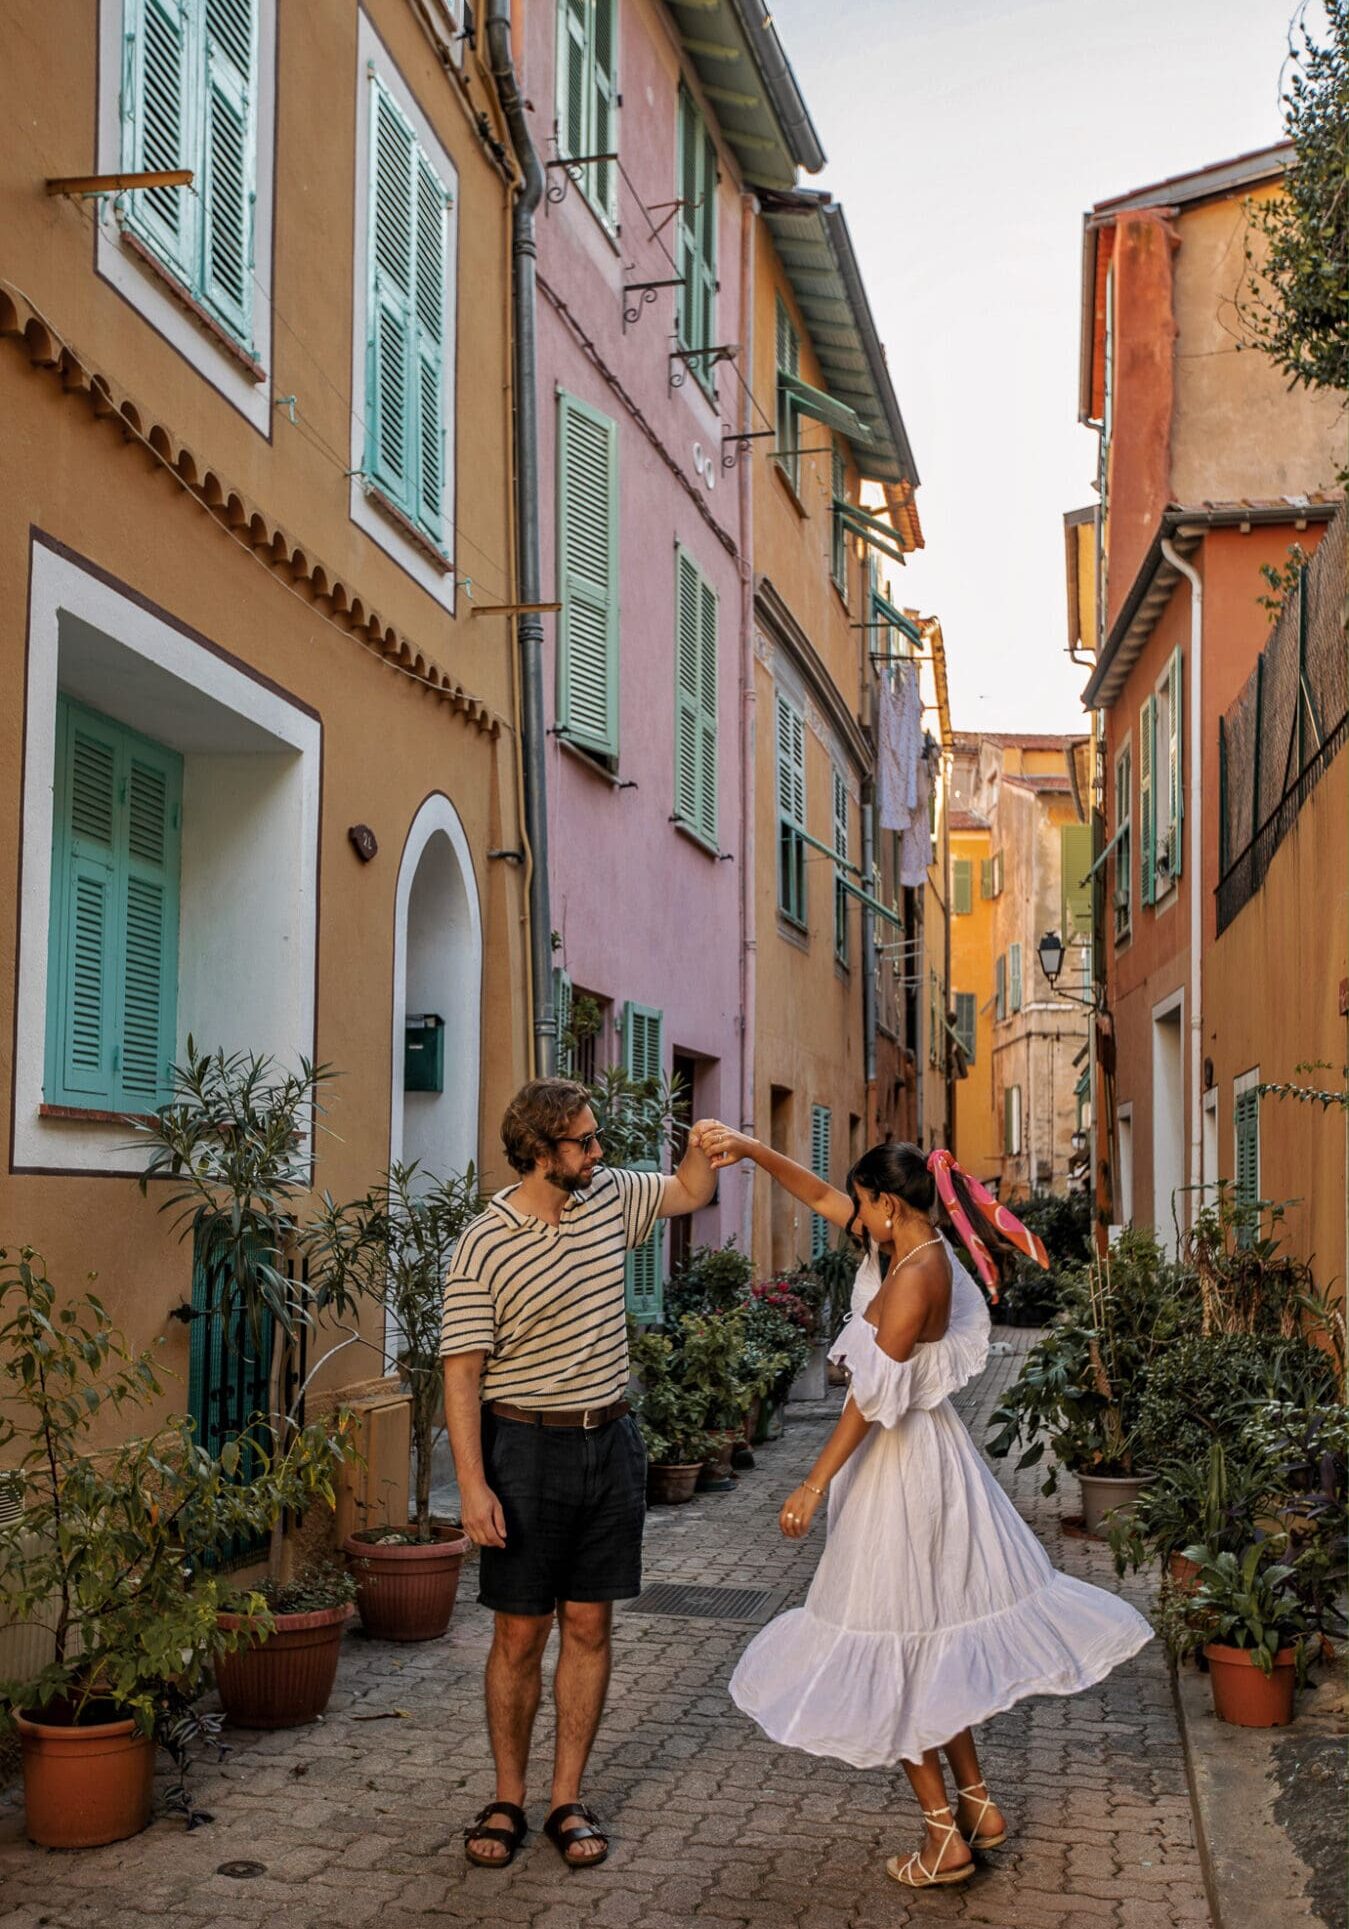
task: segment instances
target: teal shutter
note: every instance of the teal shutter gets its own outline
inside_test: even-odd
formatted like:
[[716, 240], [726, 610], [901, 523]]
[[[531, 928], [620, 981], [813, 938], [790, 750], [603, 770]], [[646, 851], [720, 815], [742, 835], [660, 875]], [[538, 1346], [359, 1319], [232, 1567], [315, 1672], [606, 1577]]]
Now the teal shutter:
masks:
[[[849, 849], [848, 826], [848, 790], [843, 774], [836, 768], [833, 773], [833, 842], [835, 854], [843, 865], [848, 863]], [[835, 955], [841, 963], [847, 964], [849, 957], [849, 894], [842, 869], [835, 869]]]
[[846, 466], [840, 450], [835, 446], [831, 459], [831, 484], [834, 507], [831, 520], [830, 551], [831, 579], [847, 599], [847, 530], [839, 505], [845, 501], [846, 481]]
[[574, 1077], [574, 1043], [569, 1037], [571, 1026], [573, 989], [571, 977], [563, 970], [557, 967], [554, 971], [554, 1002], [557, 1048], [556, 1059], [558, 1076], [564, 1078]]
[[256, 0], [205, 0], [206, 77], [205, 81], [202, 186], [203, 249], [202, 290], [206, 304], [239, 339], [251, 345], [255, 141], [253, 135], [255, 77]]
[[1122, 936], [1129, 930], [1131, 923], [1132, 895], [1132, 832], [1131, 828], [1132, 788], [1131, 756], [1127, 747], [1120, 753], [1115, 770], [1115, 824], [1116, 828], [1114, 909], [1116, 936]]
[[[557, 19], [557, 75], [556, 116], [560, 158], [582, 158], [615, 152], [618, 93], [616, 57], [616, 0], [559, 0]], [[611, 161], [587, 161], [575, 174], [580, 191], [610, 225], [617, 223], [617, 167]]]
[[1172, 655], [1168, 681], [1169, 696], [1168, 715], [1168, 811], [1169, 821], [1168, 842], [1170, 875], [1173, 880], [1182, 875], [1183, 851], [1183, 734], [1182, 723], [1183, 701], [1183, 651], [1178, 647]]
[[1008, 1007], [1011, 1014], [1021, 1010], [1023, 993], [1022, 980], [1022, 948], [1020, 943], [1013, 943], [1009, 946], [1008, 959]]
[[[680, 200], [677, 228], [677, 271], [683, 279], [677, 295], [677, 331], [681, 345], [690, 350], [701, 350], [713, 346], [716, 281], [716, 196], [717, 176], [715, 147], [690, 93], [681, 86], [678, 113], [677, 183]], [[710, 386], [712, 372], [705, 357], [699, 356], [691, 366], [705, 387]]]
[[[618, 91], [616, 63], [616, 0], [592, 0], [592, 123], [589, 152], [600, 154], [615, 153]], [[599, 211], [610, 224], [616, 226], [618, 217], [617, 189], [618, 173], [615, 161], [599, 161], [589, 172], [593, 183], [593, 197]]]
[[717, 742], [717, 646], [718, 608], [716, 594], [683, 548], [676, 550], [676, 689], [675, 816], [715, 849], [718, 837]]
[[562, 601], [558, 662], [558, 729], [573, 742], [600, 755], [617, 758], [619, 745], [618, 683], [617, 424], [576, 398], [564, 393], [558, 397], [558, 584]]
[[[797, 421], [795, 408], [788, 388], [780, 379], [776, 385], [776, 439], [779, 461], [796, 489], [799, 482], [799, 457], [796, 451], [797, 437]], [[799, 375], [799, 341], [785, 305], [779, 296], [776, 303], [776, 368], [779, 376], [785, 374], [795, 377]]]
[[952, 867], [952, 892], [953, 896], [952, 909], [954, 915], [970, 915], [972, 911], [972, 861], [967, 859], [954, 859]]
[[176, 754], [62, 697], [58, 704], [45, 1093], [51, 1104], [142, 1112], [153, 1110], [167, 1094], [175, 1048], [177, 975], [181, 760]]
[[958, 1039], [968, 1065], [975, 1064], [977, 1028], [977, 1000], [975, 994], [958, 992], [955, 996], [956, 1028]]
[[806, 922], [805, 845], [800, 833], [805, 829], [804, 718], [779, 693], [776, 705], [776, 732], [777, 792], [779, 827], [779, 909], [799, 925]]
[[[812, 1107], [811, 1148], [811, 1170], [814, 1176], [826, 1184], [830, 1183], [831, 1165], [832, 1114], [829, 1108], [817, 1105]], [[811, 1238], [811, 1259], [818, 1259], [828, 1250], [830, 1222], [821, 1215], [812, 1213]]]
[[[150, 172], [199, 167], [196, 15], [201, 0], [127, 0], [123, 87], [121, 101], [124, 164], [129, 171]], [[196, 280], [199, 197], [187, 187], [162, 187], [128, 194], [122, 219], [190, 289]]]
[[995, 971], [995, 1014], [998, 1021], [1007, 1017], [1007, 960], [1005, 954], [1001, 954], [996, 958]]
[[[628, 1313], [641, 1324], [659, 1320], [663, 1309], [663, 1222], [658, 1220], [648, 1240], [628, 1254], [626, 1262], [626, 1300]], [[623, 1066], [632, 1080], [659, 1080], [664, 1070], [663, 1012], [629, 1002], [623, 1007], [622, 1028]], [[636, 1161], [635, 1170], [659, 1170], [658, 1159]]]
[[[1238, 1204], [1253, 1208], [1259, 1201], [1261, 1195], [1259, 1130], [1259, 1090], [1250, 1088], [1236, 1095], [1234, 1112], [1236, 1167], [1235, 1191]], [[1246, 1248], [1253, 1244], [1258, 1229], [1252, 1213], [1249, 1222], [1238, 1228], [1238, 1243]]]
[[370, 218], [367, 361], [367, 476], [440, 547], [443, 548], [445, 295], [448, 192], [415, 139], [412, 128], [382, 83], [372, 76]]
[[1150, 695], [1141, 706], [1139, 718], [1139, 766], [1140, 855], [1141, 899], [1146, 906], [1156, 902], [1156, 814], [1155, 767], [1156, 699]]

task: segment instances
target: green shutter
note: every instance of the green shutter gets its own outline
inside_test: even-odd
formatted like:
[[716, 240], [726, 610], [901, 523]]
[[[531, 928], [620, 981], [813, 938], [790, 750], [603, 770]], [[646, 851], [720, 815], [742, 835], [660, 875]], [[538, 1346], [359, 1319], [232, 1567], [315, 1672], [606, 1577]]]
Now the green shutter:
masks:
[[412, 128], [382, 83], [372, 76], [371, 166], [367, 362], [367, 474], [401, 511], [418, 524], [438, 546], [443, 546], [445, 289], [447, 191], [417, 143]]
[[573, 994], [572, 980], [565, 970], [554, 968], [554, 1003], [557, 1047], [556, 1058], [558, 1077], [569, 1078], [574, 1076], [574, 1045], [569, 1036], [571, 1025]]
[[587, 88], [590, 7], [589, 0], [562, 0], [559, 7], [557, 68], [558, 84], [558, 129], [561, 154], [563, 158], [583, 155], [589, 151], [586, 144]]
[[717, 597], [686, 551], [676, 550], [676, 688], [675, 815], [715, 849], [718, 835], [717, 782]]
[[558, 652], [558, 727], [572, 742], [599, 754], [616, 759], [619, 746], [618, 675], [618, 549], [617, 430], [615, 422], [567, 393], [558, 397], [558, 585], [563, 603]]
[[1065, 943], [1073, 936], [1089, 934], [1092, 928], [1092, 879], [1090, 873], [1093, 861], [1094, 834], [1090, 824], [1071, 823], [1060, 826], [1061, 902], [1061, 929]]
[[[162, 171], [199, 166], [198, 42], [195, 30], [199, 0], [126, 0], [125, 80], [121, 98], [124, 163], [129, 171]], [[127, 195], [122, 219], [191, 288], [195, 281], [200, 200], [190, 187], [162, 187]]]
[[1169, 674], [1168, 784], [1169, 852], [1170, 875], [1173, 880], [1181, 877], [1183, 861], [1183, 818], [1184, 810], [1183, 787], [1183, 652], [1179, 647], [1173, 652]]
[[[1257, 1204], [1260, 1199], [1259, 1090], [1249, 1088], [1236, 1096], [1234, 1111], [1236, 1166], [1235, 1193], [1239, 1204], [1249, 1206]], [[1241, 1225], [1238, 1232], [1238, 1244], [1247, 1248], [1254, 1242], [1258, 1229], [1252, 1214], [1250, 1223]]]
[[1132, 902], [1132, 834], [1131, 830], [1132, 784], [1132, 767], [1128, 746], [1121, 752], [1115, 767], [1115, 829], [1117, 838], [1115, 860], [1114, 928], [1117, 936], [1121, 936], [1130, 929]]
[[[677, 271], [683, 278], [677, 296], [677, 332], [681, 344], [690, 351], [713, 347], [716, 280], [716, 198], [717, 176], [715, 148], [691, 95], [681, 86], [678, 113], [677, 191], [680, 198], [676, 230]], [[712, 372], [706, 357], [698, 356], [691, 367], [705, 387], [710, 387]]]
[[[648, 1323], [661, 1317], [663, 1292], [663, 1223], [658, 1220], [649, 1239], [626, 1256], [626, 1310], [639, 1322]], [[623, 1060], [627, 1075], [634, 1080], [657, 1080], [663, 1075], [663, 1012], [630, 1002], [624, 1005], [621, 1029]], [[658, 1162], [652, 1159], [636, 1162], [635, 1170], [659, 1170]]]
[[958, 915], [970, 915], [972, 911], [972, 861], [968, 859], [954, 859], [952, 868], [953, 884], [953, 914]]
[[[592, 41], [590, 145], [586, 151], [596, 154], [616, 152], [617, 134], [616, 0], [591, 0]], [[616, 163], [605, 159], [587, 171], [593, 184], [593, 198], [599, 211], [611, 225], [617, 225], [618, 213], [617, 191], [618, 172]]]
[[[848, 794], [846, 782], [841, 771], [835, 769], [832, 774], [833, 804], [833, 842], [835, 855], [846, 865], [849, 855], [848, 819]], [[835, 954], [840, 962], [846, 964], [849, 957], [849, 895], [843, 869], [835, 869]]]
[[[798, 436], [796, 410], [786, 385], [780, 379], [776, 385], [776, 438], [779, 461], [795, 487], [799, 480], [799, 457], [796, 452]], [[785, 305], [779, 296], [776, 303], [776, 368], [779, 374], [799, 375], [799, 340]]]
[[1010, 1012], [1015, 1013], [1021, 1009], [1023, 992], [1022, 981], [1022, 948], [1020, 943], [1013, 943], [1009, 946], [1008, 959], [1008, 1005]]
[[144, 1112], [163, 1102], [175, 1053], [181, 769], [178, 755], [62, 697], [58, 702], [49, 958], [45, 1093], [51, 1104]]
[[1001, 954], [996, 958], [995, 971], [995, 1015], [998, 1020], [1004, 1020], [1007, 1015], [1007, 962], [1005, 954]]
[[956, 1029], [960, 1045], [968, 1065], [974, 1065], [976, 1056], [977, 1020], [977, 999], [974, 993], [956, 992], [955, 997]]
[[203, 243], [202, 290], [205, 302], [239, 339], [251, 345], [254, 183], [253, 93], [256, 68], [256, 0], [205, 0], [206, 77], [204, 104], [202, 199]]
[[992, 857], [980, 860], [980, 894], [982, 899], [991, 899], [994, 895], [994, 869]]
[[834, 506], [831, 522], [831, 578], [847, 599], [847, 528], [840, 510], [837, 505], [845, 500], [846, 482], [846, 466], [840, 450], [835, 445], [831, 459], [831, 484]]
[[[616, 0], [559, 0], [557, 19], [557, 79], [556, 112], [560, 158], [595, 156], [615, 152], [618, 93], [616, 57]], [[588, 161], [577, 170], [578, 187], [598, 213], [613, 226], [617, 221], [617, 166], [611, 161]]]
[[776, 705], [776, 767], [779, 832], [779, 908], [796, 923], [806, 923], [805, 845], [800, 833], [805, 829], [804, 718], [779, 692]]
[[[817, 1105], [812, 1107], [811, 1144], [811, 1170], [814, 1176], [826, 1184], [830, 1183], [831, 1165], [832, 1114], [829, 1108]], [[830, 1222], [819, 1214], [812, 1214], [811, 1237], [811, 1258], [817, 1259], [828, 1250]]]
[[1156, 902], [1156, 826], [1155, 763], [1156, 699], [1150, 695], [1141, 706], [1139, 719], [1139, 792], [1141, 899], [1146, 906]]

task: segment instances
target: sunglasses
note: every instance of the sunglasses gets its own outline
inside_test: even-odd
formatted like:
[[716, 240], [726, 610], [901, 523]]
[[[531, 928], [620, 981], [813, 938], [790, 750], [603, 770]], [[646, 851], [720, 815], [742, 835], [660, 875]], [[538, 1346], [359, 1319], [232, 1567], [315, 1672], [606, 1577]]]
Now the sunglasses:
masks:
[[571, 1144], [578, 1146], [585, 1154], [593, 1148], [598, 1150], [601, 1143], [600, 1135], [597, 1131], [581, 1136], [564, 1136], [556, 1137], [551, 1141], [554, 1145]]

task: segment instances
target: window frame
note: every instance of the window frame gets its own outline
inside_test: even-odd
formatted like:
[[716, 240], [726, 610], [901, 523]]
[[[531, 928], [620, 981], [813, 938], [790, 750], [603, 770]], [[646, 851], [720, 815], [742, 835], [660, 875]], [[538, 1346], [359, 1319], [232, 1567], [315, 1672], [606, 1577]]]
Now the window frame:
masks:
[[[718, 715], [719, 683], [719, 598], [709, 578], [682, 543], [675, 546], [674, 720], [675, 724], [673, 821], [714, 855], [719, 852]], [[684, 616], [685, 585], [695, 600], [693, 662], [686, 662]], [[692, 812], [681, 795], [686, 744], [691, 753]]]
[[[778, 914], [803, 932], [808, 930], [808, 899], [804, 833], [807, 827], [808, 802], [806, 792], [805, 719], [802, 710], [780, 688], [775, 691], [775, 795], [778, 829], [777, 899]], [[793, 756], [790, 774], [795, 810], [784, 809], [783, 717], [790, 718]], [[793, 889], [783, 888], [789, 881]], [[799, 758], [794, 754], [799, 743]]]
[[[781, 293], [777, 291], [775, 302], [775, 461], [798, 500], [800, 491], [800, 458], [798, 446], [798, 419], [794, 400], [778, 378], [783, 372], [799, 378], [801, 338]], [[784, 345], [789, 346], [788, 358], [783, 360]]]
[[[848, 561], [848, 531], [840, 511], [835, 507], [831, 516], [830, 533], [830, 577], [845, 604], [849, 606]], [[846, 498], [847, 469], [844, 455], [835, 440], [831, 458], [832, 497], [835, 503]]]
[[954, 857], [952, 861], [952, 916], [970, 916], [973, 911], [973, 859], [965, 857]]
[[[621, 584], [619, 512], [619, 431], [617, 421], [574, 394], [560, 388], [557, 393], [555, 471], [556, 515], [556, 585], [562, 605], [557, 626], [555, 720], [558, 737], [613, 771], [617, 768], [621, 747], [620, 664], [619, 639]], [[608, 576], [605, 585], [586, 581], [582, 570], [571, 568], [572, 551], [566, 531], [572, 492], [568, 482], [568, 423], [571, 416], [602, 432], [607, 446], [607, 474], [603, 483], [608, 529], [605, 545]], [[601, 612], [604, 629], [604, 725], [599, 728], [578, 726], [573, 716], [573, 606]]]
[[1124, 942], [1132, 933], [1133, 896], [1133, 733], [1126, 733], [1116, 753], [1114, 763], [1115, 847], [1112, 855], [1115, 883], [1111, 896], [1113, 937], [1117, 945]]
[[[833, 814], [833, 839], [835, 855], [846, 866], [849, 861], [849, 830], [848, 815], [849, 797], [846, 778], [838, 764], [831, 766]], [[834, 885], [834, 909], [835, 913], [834, 954], [836, 962], [846, 968], [850, 966], [851, 951], [849, 922], [850, 896], [845, 880], [846, 872], [836, 865]]]
[[[658, 1218], [643, 1246], [628, 1250], [625, 1260], [625, 1306], [630, 1316], [640, 1323], [658, 1323], [662, 1317], [664, 1301], [664, 1222]], [[664, 1010], [629, 1001], [623, 1005], [620, 1026], [622, 1066], [630, 1079], [662, 1078], [665, 1058]], [[638, 1020], [647, 1026], [647, 1049], [640, 1057], [635, 1050]], [[632, 1170], [659, 1171], [658, 1159], [632, 1161]], [[654, 1024], [655, 1044], [654, 1055], [650, 1045], [650, 1029]], [[649, 1269], [650, 1280], [644, 1284], [642, 1274]]]
[[[687, 364], [706, 396], [716, 399], [715, 369], [706, 352], [716, 346], [718, 278], [717, 218], [720, 175], [712, 132], [688, 86], [681, 79], [676, 107], [676, 271], [684, 278], [676, 291], [675, 316], [676, 340], [688, 358]], [[703, 317], [701, 326], [692, 330], [688, 327], [690, 309]], [[689, 206], [688, 188], [695, 190], [694, 207]], [[689, 139], [694, 141], [693, 159], [690, 164]]]
[[976, 993], [956, 991], [954, 995], [956, 1032], [967, 1066], [973, 1066], [976, 1062], [977, 1043], [978, 997]]
[[[620, 152], [619, 123], [621, 100], [618, 39], [620, 10], [617, 0], [583, 0], [587, 17], [582, 54], [584, 65], [580, 108], [582, 153]], [[582, 199], [612, 239], [620, 234], [617, 161], [601, 165], [593, 162], [582, 166], [572, 178]], [[559, 160], [569, 160], [567, 132], [571, 50], [574, 44], [571, 33], [571, 0], [558, 0], [555, 16], [555, 102], [554, 143]], [[597, 64], [597, 20], [600, 7], [606, 8], [609, 22], [610, 68], [606, 76]], [[601, 98], [608, 92], [604, 110], [609, 119], [610, 139], [605, 147], [599, 146], [598, 122], [601, 116]]]

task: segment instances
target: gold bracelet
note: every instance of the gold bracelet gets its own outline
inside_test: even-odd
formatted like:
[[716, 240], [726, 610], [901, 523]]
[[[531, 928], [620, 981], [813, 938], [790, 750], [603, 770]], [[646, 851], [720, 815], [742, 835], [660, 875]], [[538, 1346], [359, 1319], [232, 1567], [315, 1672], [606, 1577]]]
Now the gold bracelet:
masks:
[[814, 1485], [808, 1481], [803, 1480], [800, 1484], [807, 1491], [809, 1491], [821, 1498], [827, 1497], [827, 1489], [820, 1487]]

